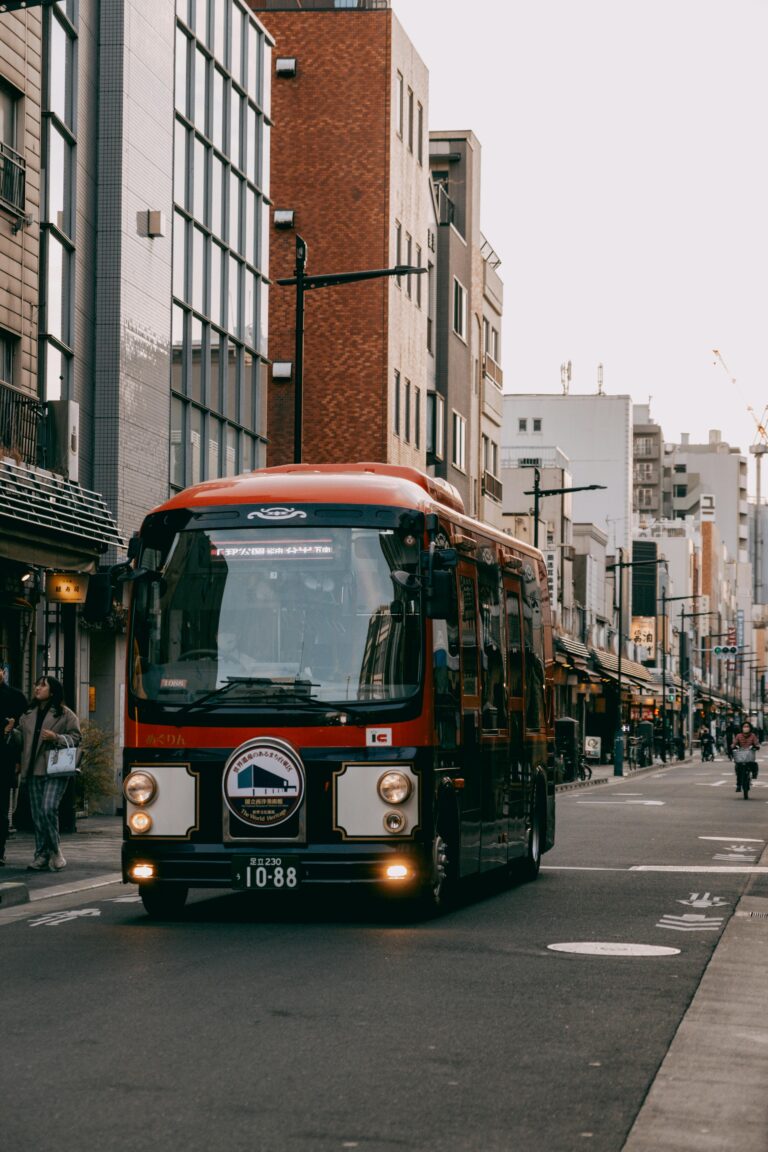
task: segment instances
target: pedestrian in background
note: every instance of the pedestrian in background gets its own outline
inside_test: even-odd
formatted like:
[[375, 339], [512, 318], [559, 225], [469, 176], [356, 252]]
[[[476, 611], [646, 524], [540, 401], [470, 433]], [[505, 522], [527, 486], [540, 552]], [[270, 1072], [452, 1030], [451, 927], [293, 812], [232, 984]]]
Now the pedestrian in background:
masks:
[[11, 796], [17, 785], [20, 760], [20, 735], [17, 728], [18, 722], [27, 705], [26, 699], [22, 693], [9, 685], [6, 667], [0, 664], [0, 723], [2, 730], [0, 737], [0, 867], [5, 864], [5, 851], [10, 825], [10, 808]]
[[[745, 720], [740, 731], [733, 737], [732, 752], [732, 756], [736, 749], [752, 749], [753, 755], [760, 746], [759, 742], [750, 722]], [[736, 775], [736, 791], [740, 790], [738, 765], [735, 761], [734, 756], [734, 764]], [[752, 775], [756, 775], [756, 769], [754, 769]]]
[[67, 865], [60, 849], [58, 814], [60, 804], [68, 783], [67, 776], [47, 776], [48, 754], [56, 748], [64, 747], [71, 742], [76, 746], [81, 743], [81, 733], [78, 719], [74, 712], [65, 705], [63, 687], [59, 680], [47, 675], [40, 678], [34, 686], [32, 706], [22, 716], [20, 724], [23, 742], [21, 763], [22, 781], [26, 783], [35, 833], [35, 858], [27, 869], [38, 871], [48, 870], [59, 871]]

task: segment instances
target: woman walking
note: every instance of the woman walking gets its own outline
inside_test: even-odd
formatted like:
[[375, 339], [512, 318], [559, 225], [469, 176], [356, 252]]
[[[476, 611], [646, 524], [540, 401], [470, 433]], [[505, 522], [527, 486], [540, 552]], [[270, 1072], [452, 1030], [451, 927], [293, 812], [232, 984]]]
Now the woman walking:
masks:
[[38, 871], [48, 870], [59, 871], [67, 865], [60, 849], [58, 810], [68, 782], [68, 776], [47, 776], [48, 753], [69, 744], [80, 745], [81, 733], [77, 715], [63, 703], [63, 686], [55, 677], [44, 675], [36, 682], [33, 692], [33, 703], [21, 718], [19, 726], [22, 737], [21, 772], [28, 789], [30, 806], [35, 832], [35, 858], [27, 869]]

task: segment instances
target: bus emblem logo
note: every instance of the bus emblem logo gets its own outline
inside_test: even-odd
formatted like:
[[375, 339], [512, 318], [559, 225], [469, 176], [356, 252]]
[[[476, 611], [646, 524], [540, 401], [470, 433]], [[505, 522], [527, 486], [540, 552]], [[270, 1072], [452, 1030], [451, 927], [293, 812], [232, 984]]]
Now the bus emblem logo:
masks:
[[304, 511], [293, 508], [281, 506], [265, 508], [248, 513], [247, 520], [257, 518], [270, 521], [275, 520], [285, 520], [297, 518], [306, 519], [307, 515]]
[[226, 762], [223, 779], [223, 797], [228, 810], [241, 821], [258, 829], [271, 828], [287, 821], [298, 809], [303, 799], [305, 782], [303, 767], [298, 756], [288, 744], [271, 739], [255, 738], [238, 747]]

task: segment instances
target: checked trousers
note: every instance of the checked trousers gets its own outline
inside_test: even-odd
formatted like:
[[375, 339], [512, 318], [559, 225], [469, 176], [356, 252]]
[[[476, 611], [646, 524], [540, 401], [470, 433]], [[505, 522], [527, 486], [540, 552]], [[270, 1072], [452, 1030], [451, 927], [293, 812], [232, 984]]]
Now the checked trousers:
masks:
[[28, 776], [28, 783], [30, 808], [35, 830], [35, 856], [58, 854], [60, 841], [59, 837], [58, 810], [68, 782], [68, 777]]

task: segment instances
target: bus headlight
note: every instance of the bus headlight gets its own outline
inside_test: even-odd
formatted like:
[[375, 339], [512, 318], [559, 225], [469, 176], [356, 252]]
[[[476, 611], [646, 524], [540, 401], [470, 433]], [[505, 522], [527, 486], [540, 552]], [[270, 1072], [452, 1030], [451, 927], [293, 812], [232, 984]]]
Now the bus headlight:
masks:
[[402, 804], [408, 800], [412, 792], [412, 782], [410, 777], [399, 771], [389, 771], [382, 776], [378, 782], [378, 792], [382, 800], [389, 804]]
[[134, 771], [129, 774], [124, 783], [123, 790], [126, 799], [135, 805], [140, 807], [148, 805], [155, 799], [157, 792], [157, 783], [154, 777], [145, 771]]
[[128, 825], [132, 833], [139, 835], [145, 834], [151, 830], [153, 824], [150, 814], [142, 810], [131, 814], [128, 820]]
[[398, 810], [393, 810], [385, 814], [384, 821], [384, 826], [387, 831], [391, 833], [400, 833], [405, 829], [406, 821], [404, 814]]

